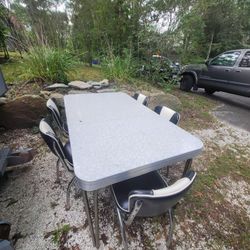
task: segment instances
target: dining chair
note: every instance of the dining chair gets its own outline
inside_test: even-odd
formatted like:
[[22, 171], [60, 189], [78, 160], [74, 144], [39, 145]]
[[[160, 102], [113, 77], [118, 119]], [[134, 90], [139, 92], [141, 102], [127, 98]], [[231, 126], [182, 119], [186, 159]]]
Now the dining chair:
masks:
[[116, 184], [113, 184], [111, 188], [116, 205], [116, 209], [121, 232], [124, 249], [128, 249], [128, 246], [126, 237], [125, 226], [130, 226], [135, 217], [151, 217], [160, 215], [168, 212], [170, 224], [169, 229], [169, 236], [167, 242], [167, 246], [170, 246], [172, 238], [174, 221], [173, 220], [173, 211], [175, 206], [191, 187], [196, 177], [196, 172], [192, 171], [187, 172], [183, 177], [171, 185], [169, 186], [159, 173], [157, 170]]
[[149, 99], [150, 98], [144, 95], [139, 93], [135, 93], [132, 97], [140, 103], [146, 106], [148, 106]]
[[[40, 133], [43, 139], [54, 155], [56, 155], [58, 158], [56, 165], [56, 182], [59, 182], [59, 164], [61, 163], [68, 171], [73, 173], [74, 169], [71, 150], [70, 141], [66, 142], [64, 146], [61, 141], [56, 135], [52, 128], [49, 124], [44, 118], [40, 122], [39, 127]], [[68, 210], [70, 206], [69, 202], [70, 200], [70, 190], [73, 185], [73, 184], [77, 184], [76, 181], [76, 177], [74, 176], [69, 183], [67, 188], [66, 199], [66, 209]]]
[[177, 125], [179, 122], [180, 118], [180, 114], [177, 112], [165, 106], [156, 106], [154, 110], [156, 113], [164, 117], [165, 117], [171, 122]]
[[[180, 114], [177, 112], [165, 106], [156, 106], [154, 110], [156, 113], [168, 119], [168, 120], [176, 125], [178, 125], [180, 118]], [[170, 166], [167, 166], [167, 171], [166, 175], [167, 177], [169, 176]]]
[[56, 124], [62, 133], [67, 137], [68, 137], [68, 127], [66, 122], [63, 122], [62, 117], [61, 119], [61, 114], [55, 102], [51, 97], [47, 102], [46, 105], [48, 110], [52, 116]]

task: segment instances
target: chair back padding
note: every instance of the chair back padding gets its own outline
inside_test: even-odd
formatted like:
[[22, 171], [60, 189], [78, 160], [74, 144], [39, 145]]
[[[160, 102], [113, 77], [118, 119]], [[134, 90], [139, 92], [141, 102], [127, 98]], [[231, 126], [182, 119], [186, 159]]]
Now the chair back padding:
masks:
[[51, 127], [45, 120], [46, 119], [42, 119], [40, 122], [39, 127], [40, 133], [42, 137], [50, 149], [55, 155], [61, 159], [65, 159], [65, 156], [62, 143], [60, 139], [58, 138], [57, 137], [55, 133]]
[[171, 122], [177, 125], [180, 119], [180, 114], [177, 112], [165, 106], [156, 106], [154, 110], [154, 111], [160, 115], [165, 117]]
[[133, 98], [139, 102], [140, 103], [146, 106], [148, 105], [148, 97], [144, 95], [139, 93], [135, 93], [133, 97]]
[[184, 177], [177, 181], [173, 184], [164, 188], [156, 190], [135, 190], [129, 193], [129, 203], [128, 207], [130, 213], [133, 209], [137, 200], [142, 201], [142, 205], [137, 215], [143, 217], [151, 217], [159, 215], [167, 212], [171, 208], [175, 206], [184, 195], [185, 195], [192, 185], [196, 177], [196, 173], [193, 171], [189, 171]]
[[51, 98], [47, 101], [46, 105], [48, 110], [51, 114], [56, 123], [59, 128], [62, 128], [62, 122], [60, 113], [58, 108], [56, 104], [52, 98]]

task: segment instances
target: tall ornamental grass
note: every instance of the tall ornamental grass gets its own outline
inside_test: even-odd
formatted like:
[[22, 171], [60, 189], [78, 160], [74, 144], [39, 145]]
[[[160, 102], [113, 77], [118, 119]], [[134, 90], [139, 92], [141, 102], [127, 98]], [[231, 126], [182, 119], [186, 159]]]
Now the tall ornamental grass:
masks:
[[128, 82], [132, 80], [135, 75], [136, 69], [136, 64], [133, 58], [132, 57], [131, 53], [127, 52], [125, 52], [123, 56], [117, 56], [112, 53], [110, 53], [105, 57], [103, 58], [102, 63], [102, 70], [104, 74], [105, 74], [107, 78], [121, 82], [128, 81]]
[[32, 49], [24, 55], [24, 60], [23, 58], [22, 66], [25, 78], [30, 79], [38, 79], [43, 81], [56, 82], [62, 82], [66, 83], [68, 79], [67, 78], [67, 73], [74, 68], [77, 63], [75, 58], [66, 51], [53, 48], [43, 47], [37, 47]]

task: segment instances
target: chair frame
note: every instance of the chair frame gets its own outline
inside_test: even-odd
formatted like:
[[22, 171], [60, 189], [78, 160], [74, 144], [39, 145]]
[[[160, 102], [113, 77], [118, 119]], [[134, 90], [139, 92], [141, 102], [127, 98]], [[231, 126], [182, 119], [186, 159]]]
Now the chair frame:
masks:
[[137, 101], [140, 101], [138, 100], [140, 96], [145, 99], [142, 101], [144, 102], [140, 102], [145, 106], [148, 106], [149, 101], [149, 97], [139, 93], [135, 93], [132, 97]]
[[[49, 137], [53, 142], [53, 148], [54, 152], [51, 150], [58, 158], [56, 164], [56, 183], [60, 183], [59, 174], [59, 164], [61, 163], [69, 172], [73, 172], [74, 170], [73, 164], [70, 163], [66, 157], [62, 147], [61, 146], [62, 144], [59, 138], [57, 138], [55, 133], [51, 127], [46, 121], [45, 119], [42, 119], [40, 123], [43, 122], [45, 122], [49, 128], [52, 130], [47, 132], [43, 131], [40, 129], [40, 133], [41, 133], [44, 140], [45, 140], [43, 136]], [[70, 191], [73, 185], [77, 185], [77, 180], [76, 176], [73, 176], [73, 177], [70, 181], [67, 187], [66, 198], [66, 210], [69, 210], [70, 208]], [[59, 148], [60, 152], [58, 150]]]
[[51, 97], [47, 102], [46, 104], [47, 108], [51, 114], [56, 124], [62, 133], [65, 137], [68, 137], [68, 132], [65, 128], [65, 126], [61, 118], [61, 115], [59, 110], [55, 102]]
[[[165, 110], [166, 108], [167, 112], [169, 112], [173, 113], [169, 119], [169, 121], [175, 124], [176, 125], [178, 125], [181, 117], [179, 113], [175, 111], [168, 107], [164, 106], [156, 106], [154, 109], [155, 112], [161, 116], [166, 116], [161, 112]], [[176, 123], [170, 120], [174, 117], [175, 114], [177, 116], [176, 120], [177, 118], [177, 123]]]
[[[134, 220], [141, 208], [143, 204], [143, 201], [139, 199], [136, 200], [133, 208], [132, 211], [126, 212], [119, 208], [115, 193], [113, 187], [111, 187], [111, 191], [114, 199], [115, 201], [116, 211], [118, 216], [118, 220], [122, 238], [122, 242], [124, 249], [128, 249], [128, 245], [127, 241], [126, 234], [125, 226], [130, 226]], [[168, 209], [167, 213], [169, 218], [169, 225], [168, 229], [169, 235], [166, 242], [168, 248], [171, 244], [173, 236], [174, 226], [174, 209], [176, 204], [174, 205]], [[186, 188], [178, 192], [177, 194], [184, 192], [186, 193], [193, 183], [196, 177], [196, 173], [194, 171], [194, 175], [190, 181], [190, 182]], [[144, 198], [149, 197], [153, 199], [156, 198], [160, 198], [156, 195], [154, 198], [154, 195], [150, 194], [148, 194], [148, 190], [145, 190], [147, 194], [141, 194], [137, 196], [140, 197]], [[166, 184], [167, 187], [168, 185], [166, 181], [166, 180], [163, 176], [162, 178]], [[129, 200], [132, 195], [129, 195]], [[179, 201], [182, 197], [176, 202], [178, 203]], [[127, 206], [130, 211], [129, 207], [131, 206]]]

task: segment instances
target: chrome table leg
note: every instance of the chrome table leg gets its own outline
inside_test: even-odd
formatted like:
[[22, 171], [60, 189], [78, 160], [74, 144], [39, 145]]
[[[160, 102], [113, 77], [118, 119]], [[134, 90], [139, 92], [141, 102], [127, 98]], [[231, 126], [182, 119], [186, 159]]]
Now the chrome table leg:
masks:
[[83, 195], [83, 198], [85, 210], [87, 216], [88, 222], [88, 223], [90, 229], [93, 245], [94, 246], [96, 246], [95, 236], [93, 226], [91, 217], [90, 212], [89, 204], [88, 200], [87, 193], [86, 191], [82, 191]]
[[192, 159], [188, 159], [185, 164], [184, 170], [182, 176], [183, 177], [186, 173], [189, 169], [190, 170], [192, 163]]
[[96, 191], [98, 190], [94, 191], [94, 205], [95, 221], [95, 236], [96, 248], [99, 248], [100, 244], [99, 237], [99, 221], [98, 206], [98, 191]]

